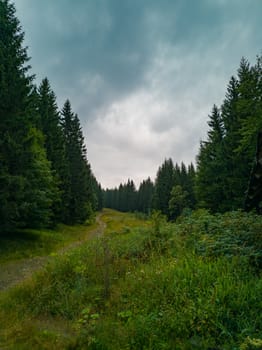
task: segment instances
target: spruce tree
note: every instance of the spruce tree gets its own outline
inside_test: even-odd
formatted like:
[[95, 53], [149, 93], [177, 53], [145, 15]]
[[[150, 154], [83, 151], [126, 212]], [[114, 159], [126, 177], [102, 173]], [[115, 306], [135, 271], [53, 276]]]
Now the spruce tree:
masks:
[[208, 140], [205, 142], [201, 142], [200, 149], [197, 159], [196, 191], [199, 207], [206, 207], [210, 209], [214, 212], [223, 210], [224, 199], [223, 196], [223, 180], [224, 176], [223, 173], [224, 169], [223, 156], [223, 137], [224, 133], [223, 124], [220, 113], [216, 105], [214, 105], [208, 123], [210, 128], [208, 132]]
[[63, 195], [63, 201], [65, 209], [65, 222], [73, 224], [79, 222], [84, 222], [89, 216], [92, 210], [93, 189], [92, 184], [92, 172], [86, 156], [86, 148], [84, 143], [84, 139], [78, 116], [72, 112], [70, 101], [67, 99], [62, 110], [62, 124], [65, 141], [65, 156], [67, 167], [67, 172], [66, 172], [63, 180], [65, 184], [65, 191]]
[[183, 190], [187, 191], [188, 195], [188, 204], [191, 209], [194, 209], [196, 205], [195, 186], [196, 172], [193, 163], [192, 163], [188, 165], [187, 176], [187, 185], [185, 189]]
[[222, 106], [222, 116], [225, 128], [224, 147], [224, 165], [226, 170], [224, 191], [225, 193], [225, 208], [228, 210], [243, 208], [244, 198], [249, 176], [251, 170], [255, 152], [257, 135], [262, 126], [262, 117], [261, 98], [262, 94], [261, 87], [261, 62], [259, 58], [256, 65], [252, 68], [246, 59], [242, 58], [238, 72], [238, 79], [231, 78], [227, 91], [226, 98]]
[[102, 188], [100, 182], [99, 184], [95, 178], [95, 191], [97, 199], [97, 206], [96, 210], [100, 211], [101, 210], [103, 209], [104, 205], [104, 196]]
[[150, 176], [147, 180], [143, 180], [139, 187], [138, 193], [137, 196], [137, 210], [146, 214], [150, 214], [152, 206], [152, 202], [154, 190], [154, 185], [150, 178]]
[[176, 163], [174, 167], [174, 184], [179, 185], [181, 185], [181, 171], [180, 166]]
[[[250, 148], [251, 155], [255, 147], [254, 146], [255, 142], [258, 132], [262, 130], [262, 56], [258, 56], [256, 64], [251, 68], [252, 82], [252, 88], [251, 86], [252, 95], [248, 98], [252, 100], [249, 102], [250, 108], [249, 112], [249, 116], [246, 120], [241, 122], [241, 131], [240, 131], [242, 138], [240, 147], [240, 151], [244, 148]], [[244, 94], [244, 89], [247, 90], [250, 88], [245, 84], [240, 91], [241, 98]]]
[[125, 187], [121, 182], [117, 191], [116, 189], [115, 195], [115, 199], [116, 205], [115, 203], [115, 208], [121, 211], [125, 212], [127, 211], [127, 207], [125, 197]]
[[250, 67], [249, 63], [244, 59], [241, 60], [240, 67], [238, 71], [239, 87], [238, 86], [239, 98], [237, 105], [237, 112], [239, 116], [240, 125], [239, 130], [239, 135], [240, 139], [238, 148], [235, 150], [240, 154], [244, 154], [250, 166], [250, 159], [254, 158], [254, 154], [256, 147], [256, 141], [258, 133], [262, 128], [262, 57], [258, 57], [257, 62], [254, 66]]
[[58, 174], [62, 174], [64, 170], [65, 153], [63, 133], [62, 130], [60, 116], [57, 105], [56, 101], [56, 97], [50, 86], [50, 84], [47, 78], [44, 78], [38, 90], [38, 111], [40, 119], [39, 126], [45, 137], [45, 146], [47, 154], [48, 159], [52, 165], [52, 169]]
[[236, 151], [239, 145], [240, 139], [239, 129], [240, 131], [240, 120], [237, 108], [239, 101], [239, 81], [234, 77], [232, 77], [229, 82], [227, 89], [226, 96], [221, 108], [221, 112], [225, 133], [223, 142], [224, 166], [225, 171], [224, 176], [224, 183], [222, 188], [224, 195], [224, 206], [225, 210], [237, 209], [243, 205], [241, 204], [243, 197], [241, 186], [242, 181], [243, 181], [240, 169], [240, 165], [243, 161], [242, 156], [237, 154]]
[[63, 218], [63, 212], [62, 195], [66, 190], [64, 180], [66, 173], [67, 166], [65, 156], [65, 149], [63, 133], [61, 125], [60, 116], [56, 102], [56, 97], [50, 86], [50, 84], [47, 78], [44, 78], [38, 90], [38, 98], [37, 109], [39, 116], [39, 127], [44, 135], [44, 142], [48, 160], [50, 161], [52, 171], [57, 187], [57, 200], [53, 204], [54, 220], [60, 222]]
[[163, 214], [169, 217], [169, 204], [168, 204], [171, 197], [171, 191], [173, 187], [174, 183], [174, 166], [172, 160], [173, 159], [166, 159], [163, 164], [159, 167], [156, 178], [155, 183], [155, 189], [154, 193], [153, 202], [154, 209], [160, 210]]
[[135, 185], [133, 181], [133, 180], [128, 179], [128, 181], [126, 185], [126, 193], [125, 197], [126, 207], [126, 211], [131, 212], [135, 211], [136, 209], [136, 190]]
[[54, 185], [49, 162], [47, 161], [41, 134], [37, 129], [37, 116], [35, 108], [35, 90], [32, 84], [33, 77], [28, 74], [29, 69], [27, 51], [23, 45], [24, 35], [18, 20], [15, 15], [15, 6], [7, 0], [0, 0], [0, 21], [1, 25], [0, 40], [0, 220], [1, 230], [11, 230], [17, 227], [46, 225], [50, 220], [52, 213], [51, 208], [53, 199], [51, 194]]

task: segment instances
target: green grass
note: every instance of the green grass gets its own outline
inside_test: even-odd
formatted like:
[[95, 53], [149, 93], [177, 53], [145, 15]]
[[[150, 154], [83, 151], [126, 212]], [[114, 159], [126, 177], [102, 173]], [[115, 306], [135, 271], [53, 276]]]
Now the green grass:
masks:
[[122, 233], [127, 233], [129, 232], [134, 228], [150, 227], [150, 222], [146, 220], [140, 218], [139, 215], [135, 214], [128, 214], [109, 209], [104, 209], [101, 218], [106, 225], [106, 233], [112, 234], [113, 233], [121, 234]]
[[59, 225], [53, 230], [44, 229], [40, 230], [23, 230], [5, 235], [0, 235], [0, 263], [39, 256], [44, 256], [62, 248], [68, 244], [82, 239], [91, 231], [96, 227], [96, 223], [90, 226], [80, 225], [73, 226]]
[[[44, 270], [22, 286], [1, 295], [0, 302], [0, 349], [47, 349], [142, 350], [201, 349], [246, 350], [262, 349], [262, 325], [261, 308], [262, 282], [258, 265], [249, 257], [250, 250], [242, 250], [235, 247], [243, 241], [252, 248], [255, 256], [259, 247], [254, 237], [258, 234], [261, 223], [261, 218], [240, 213], [214, 217], [203, 211], [182, 219], [178, 224], [162, 224], [159, 235], [154, 232], [154, 226], [148, 221], [139, 220], [135, 215], [125, 214], [107, 210], [102, 213], [102, 220], [107, 223], [106, 233], [104, 237], [87, 242], [77, 249], [55, 259]], [[228, 235], [235, 236], [234, 249], [228, 255], [229, 242], [222, 247], [221, 242]], [[248, 240], [243, 235], [245, 225], [248, 226]], [[210, 249], [210, 241], [217, 246], [215, 250]]]

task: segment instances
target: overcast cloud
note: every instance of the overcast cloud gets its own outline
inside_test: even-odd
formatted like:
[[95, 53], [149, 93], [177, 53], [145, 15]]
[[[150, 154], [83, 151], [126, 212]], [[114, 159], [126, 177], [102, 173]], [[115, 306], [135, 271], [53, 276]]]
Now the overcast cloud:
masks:
[[261, 16], [262, 8], [262, 0], [57, 0], [15, 0], [18, 15], [25, 33], [25, 44], [29, 46], [32, 70], [36, 75], [38, 83], [47, 75], [57, 96], [59, 106], [62, 106], [66, 98], [70, 99], [73, 109], [80, 117], [87, 145], [89, 161], [98, 180], [105, 187], [112, 187], [131, 178], [138, 183], [149, 175], [154, 179], [157, 170], [165, 158], [171, 157], [176, 162], [194, 162], [199, 146], [199, 141], [205, 137], [208, 117], [214, 103], [220, 105], [224, 98], [226, 87], [231, 75], [235, 74], [241, 57], [245, 56], [251, 63], [255, 62], [256, 55], [261, 54], [262, 32]]

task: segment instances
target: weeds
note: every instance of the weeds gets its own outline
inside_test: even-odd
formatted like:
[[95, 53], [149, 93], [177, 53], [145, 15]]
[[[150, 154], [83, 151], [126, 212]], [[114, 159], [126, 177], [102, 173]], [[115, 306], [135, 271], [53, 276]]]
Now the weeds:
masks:
[[[255, 269], [248, 248], [257, 254], [260, 246], [256, 239], [260, 237], [261, 219], [255, 216], [238, 213], [213, 216], [206, 212], [190, 213], [175, 224], [162, 223], [156, 231], [150, 222], [142, 221], [135, 216], [106, 210], [101, 218], [108, 224], [105, 237], [93, 240], [83, 245], [71, 253], [58, 257], [30, 282], [20, 288], [16, 288], [1, 297], [0, 322], [2, 326], [2, 342], [11, 349], [33, 348], [37, 349], [54, 348], [58, 349], [129, 350], [213, 349], [233, 350], [261, 349], [262, 330], [261, 305], [262, 285], [257, 264]], [[48, 321], [51, 325], [60, 319], [60, 327], [46, 328], [41, 322], [42, 318]]]

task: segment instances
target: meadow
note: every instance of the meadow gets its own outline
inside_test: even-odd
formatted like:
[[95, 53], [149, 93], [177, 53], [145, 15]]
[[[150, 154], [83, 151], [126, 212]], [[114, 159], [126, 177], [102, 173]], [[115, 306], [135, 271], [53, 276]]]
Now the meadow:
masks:
[[212, 349], [239, 350], [262, 349], [262, 282], [261, 277], [262, 255], [261, 237], [262, 218], [253, 214], [247, 214], [239, 211], [218, 215], [211, 215], [208, 211], [202, 210], [187, 212], [174, 223], [167, 223], [164, 217], [157, 213], [146, 219], [137, 214], [126, 214], [111, 210], [104, 210], [100, 218], [106, 226], [103, 236], [91, 239], [55, 257], [40, 271], [34, 274], [32, 278], [0, 295], [0, 349], [72, 349], [111, 350], [161, 350]]

